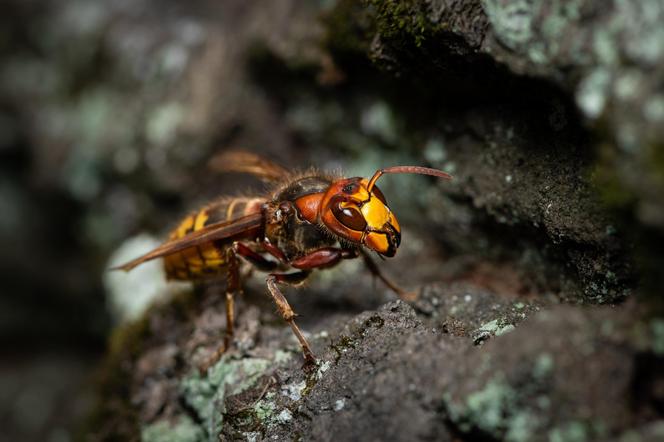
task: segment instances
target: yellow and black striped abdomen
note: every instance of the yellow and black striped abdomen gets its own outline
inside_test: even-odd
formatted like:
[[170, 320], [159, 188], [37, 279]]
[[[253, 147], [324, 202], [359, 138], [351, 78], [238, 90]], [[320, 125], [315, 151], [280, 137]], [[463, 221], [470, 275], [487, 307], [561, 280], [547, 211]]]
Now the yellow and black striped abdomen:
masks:
[[[227, 267], [226, 253], [233, 241], [217, 241], [202, 244], [164, 257], [165, 270], [168, 279], [189, 280], [197, 280], [217, 277], [226, 273]], [[230, 220], [261, 211], [261, 205], [265, 202], [265, 198], [237, 197], [235, 198], [225, 198], [204, 207], [197, 212], [186, 217], [169, 236], [169, 240], [178, 239], [213, 223]], [[250, 238], [256, 232], [247, 232], [246, 238]]]

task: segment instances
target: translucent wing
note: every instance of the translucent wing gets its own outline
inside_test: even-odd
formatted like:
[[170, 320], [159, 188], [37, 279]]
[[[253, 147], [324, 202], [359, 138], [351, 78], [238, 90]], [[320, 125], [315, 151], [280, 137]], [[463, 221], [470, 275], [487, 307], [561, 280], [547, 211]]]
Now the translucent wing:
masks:
[[288, 170], [281, 166], [265, 158], [253, 153], [244, 151], [227, 151], [217, 155], [210, 160], [209, 165], [213, 170], [220, 172], [239, 172], [252, 174], [265, 181], [273, 182], [282, 180], [289, 175]]
[[215, 223], [204, 227], [180, 238], [166, 242], [153, 250], [137, 258], [122, 265], [113, 268], [110, 270], [121, 270], [128, 271], [147, 261], [162, 257], [196, 246], [213, 241], [238, 237], [262, 226], [263, 217], [261, 213], [255, 213], [231, 220]]

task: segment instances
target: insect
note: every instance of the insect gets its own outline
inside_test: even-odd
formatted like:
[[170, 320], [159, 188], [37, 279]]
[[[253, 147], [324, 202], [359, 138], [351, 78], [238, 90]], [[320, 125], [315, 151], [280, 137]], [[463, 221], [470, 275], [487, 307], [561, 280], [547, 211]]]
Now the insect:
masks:
[[291, 327], [301, 346], [306, 363], [316, 362], [308, 342], [295, 322], [295, 314], [278, 286], [302, 284], [314, 269], [329, 268], [346, 259], [362, 258], [370, 271], [403, 299], [409, 295], [383, 275], [368, 253], [372, 251], [383, 257], [394, 257], [401, 240], [401, 229], [383, 194], [375, 183], [384, 174], [423, 174], [451, 180], [451, 175], [439, 170], [416, 166], [397, 166], [377, 170], [371, 178], [330, 176], [313, 171], [295, 174], [274, 163], [248, 152], [227, 152], [217, 157], [215, 161], [218, 170], [250, 173], [274, 185], [270, 194], [245, 197], [223, 197], [185, 218], [171, 234], [168, 241], [148, 253], [116, 268], [128, 271], [147, 261], [163, 257], [167, 279], [202, 281], [226, 278], [226, 306], [227, 326], [223, 344], [206, 365], [210, 366], [230, 347], [234, 330], [234, 297], [241, 289], [240, 260], [244, 260], [257, 269], [269, 272], [266, 281], [268, 291], [283, 318]]

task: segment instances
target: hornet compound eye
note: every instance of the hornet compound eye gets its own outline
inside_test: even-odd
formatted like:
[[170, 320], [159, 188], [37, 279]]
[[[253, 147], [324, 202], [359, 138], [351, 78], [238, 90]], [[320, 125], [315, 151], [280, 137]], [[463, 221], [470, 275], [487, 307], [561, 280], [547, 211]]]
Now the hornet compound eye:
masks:
[[367, 227], [367, 223], [361, 213], [356, 208], [352, 207], [342, 207], [340, 203], [332, 206], [332, 211], [337, 220], [347, 227], [352, 230], [359, 231], [363, 231]]

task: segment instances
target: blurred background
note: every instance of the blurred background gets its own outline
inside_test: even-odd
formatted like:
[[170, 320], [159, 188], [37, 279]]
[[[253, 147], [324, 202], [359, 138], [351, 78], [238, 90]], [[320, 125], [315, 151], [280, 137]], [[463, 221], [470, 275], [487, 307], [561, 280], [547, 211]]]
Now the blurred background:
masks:
[[[262, 150], [294, 164], [308, 164], [311, 154], [291, 143], [293, 136], [274, 116], [279, 103], [267, 98], [265, 92], [251, 82], [244, 66], [260, 36], [272, 35], [277, 45], [291, 33], [318, 34], [317, 23], [291, 30], [291, 15], [305, 13], [293, 4], [276, 7], [265, 1], [262, 14], [248, 16], [244, 2], [230, 2], [221, 9], [216, 2], [54, 1], [11, 1], [3, 3], [0, 28], [1, 77], [0, 84], [0, 237], [0, 336], [3, 354], [0, 365], [0, 426], [3, 440], [65, 441], [93, 404], [93, 372], [103, 353], [112, 323], [102, 282], [109, 254], [126, 238], [142, 229], [161, 235], [189, 210], [223, 191], [247, 187], [241, 177], [225, 181], [207, 168], [206, 163], [217, 150], [229, 146]], [[315, 51], [284, 44], [282, 52]]]
[[0, 17], [0, 335], [0, 435], [5, 441], [70, 441], [94, 404], [95, 369], [105, 352], [109, 333], [119, 318], [112, 313], [105, 276], [111, 254], [129, 238], [148, 232], [156, 242], [188, 211], [218, 195], [262, 187], [249, 177], [219, 174], [210, 163], [216, 154], [229, 149], [253, 150], [292, 168], [314, 166], [367, 177], [379, 166], [413, 163], [438, 167], [456, 175], [456, 182], [445, 188], [422, 177], [402, 177], [380, 184], [410, 235], [408, 250], [422, 261], [418, 271], [403, 277], [404, 282], [468, 280], [493, 290], [584, 304], [620, 303], [635, 293], [654, 311], [660, 306], [661, 240], [664, 225], [662, 131], [664, 124], [662, 5], [651, 1], [652, 10], [586, 0], [574, 11], [534, 7], [515, 12], [502, 1], [443, 2], [319, 1], [31, 0], [5, 0]]
[[[232, 194], [262, 185], [242, 176], [222, 177], [208, 166], [209, 159], [224, 149], [244, 149], [259, 152], [290, 166], [303, 168], [314, 165], [332, 170], [344, 166], [356, 173], [369, 174], [378, 166], [379, 153], [370, 147], [397, 142], [388, 105], [352, 90], [332, 88], [344, 78], [319, 44], [325, 33], [319, 19], [326, 2], [156, 1], [15, 1], [4, 2], [0, 28], [1, 77], [0, 84], [0, 267], [2, 286], [0, 301], [0, 334], [3, 356], [0, 363], [0, 425], [4, 440], [67, 441], [94, 404], [95, 369], [103, 355], [113, 321], [103, 282], [110, 254], [128, 237], [145, 231], [161, 238], [185, 213], [221, 194]], [[336, 96], [342, 93], [363, 104], [348, 111]], [[362, 128], [359, 135], [343, 131], [346, 124]], [[394, 151], [394, 161], [406, 155]]]

